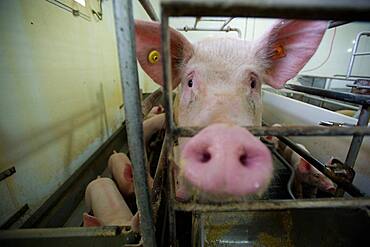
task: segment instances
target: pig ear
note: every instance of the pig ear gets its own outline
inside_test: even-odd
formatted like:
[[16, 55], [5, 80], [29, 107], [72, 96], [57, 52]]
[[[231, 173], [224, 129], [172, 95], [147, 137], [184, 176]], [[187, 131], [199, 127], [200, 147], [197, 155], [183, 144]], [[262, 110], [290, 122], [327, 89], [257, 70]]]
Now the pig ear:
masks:
[[306, 160], [302, 159], [301, 160], [298, 166], [298, 170], [302, 173], [307, 173], [311, 171], [311, 166]]
[[265, 82], [275, 88], [281, 88], [285, 82], [293, 78], [304, 66], [313, 55], [318, 47], [327, 28], [327, 22], [325, 21], [284, 20], [280, 20], [258, 41], [257, 45], [257, 56], [262, 59], [261, 63], [265, 69], [266, 75]]
[[[139, 21], [135, 21], [136, 43], [136, 53], [138, 61], [146, 73], [158, 84], [163, 85], [162, 61], [161, 52], [161, 31], [160, 24], [156, 22], [151, 22]], [[180, 82], [181, 65], [187, 62], [190, 58], [193, 52], [192, 46], [183, 35], [170, 27], [170, 50], [172, 74], [172, 85], [174, 89]]]
[[97, 227], [102, 225], [96, 217], [92, 216], [87, 213], [83, 213], [83, 226], [86, 227]]

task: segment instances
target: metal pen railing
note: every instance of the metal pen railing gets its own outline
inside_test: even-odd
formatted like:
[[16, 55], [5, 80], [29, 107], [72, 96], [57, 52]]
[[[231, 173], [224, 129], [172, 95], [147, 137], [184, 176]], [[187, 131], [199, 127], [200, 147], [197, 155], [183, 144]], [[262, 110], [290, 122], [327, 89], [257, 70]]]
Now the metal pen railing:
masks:
[[[259, 17], [309, 19], [360, 20], [369, 21], [370, 2], [366, 0], [356, 0], [352, 1], [342, 0], [333, 1], [329, 0], [315, 0], [307, 1], [285, 0], [264, 1], [258, 0], [232, 0], [228, 1], [220, 0], [178, 0], [174, 1], [161, 0], [161, 30], [164, 85], [163, 89], [166, 120], [166, 135], [165, 146], [167, 153], [167, 188], [170, 192], [168, 201], [170, 244], [176, 246], [176, 219], [173, 210], [200, 211], [260, 210], [266, 209], [277, 210], [291, 208], [354, 207], [361, 207], [370, 205], [370, 199], [358, 199], [354, 200], [340, 199], [277, 201], [251, 201], [239, 203], [226, 203], [222, 205], [218, 204], [182, 203], [175, 200], [175, 193], [172, 169], [173, 165], [169, 162], [172, 158], [172, 147], [177, 137], [184, 136], [192, 136], [200, 129], [182, 128], [176, 126], [173, 119], [170, 57], [169, 16], [220, 16]], [[123, 83], [128, 139], [134, 170], [135, 186], [139, 212], [141, 212], [141, 231], [143, 238], [144, 246], [155, 246], [154, 230], [148, 188], [146, 181], [145, 157], [142, 128], [142, 118], [139, 97], [134, 38], [134, 25], [130, 0], [124, 1], [114, 0], [117, 41], [120, 61], [120, 70]], [[369, 129], [364, 127], [346, 128], [301, 127], [293, 128], [255, 127], [248, 127], [254, 135], [276, 135], [280, 136], [295, 135], [327, 136], [336, 135], [369, 135]], [[364, 97], [357, 95], [353, 98], [357, 101], [361, 98], [361, 105]], [[364, 103], [370, 102], [365, 99]]]

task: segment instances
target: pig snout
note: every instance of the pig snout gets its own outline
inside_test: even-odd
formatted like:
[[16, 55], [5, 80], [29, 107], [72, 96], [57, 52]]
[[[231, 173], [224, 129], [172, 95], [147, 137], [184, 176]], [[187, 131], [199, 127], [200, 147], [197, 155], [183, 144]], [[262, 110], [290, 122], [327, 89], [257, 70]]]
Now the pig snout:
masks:
[[190, 183], [190, 185], [203, 192], [210, 193], [214, 195], [243, 196], [263, 193], [268, 186], [272, 176], [273, 168], [271, 155], [267, 147], [249, 132], [245, 129], [237, 126], [222, 124], [213, 124], [204, 129], [191, 139], [185, 144], [181, 154], [181, 164], [183, 171], [184, 178]]

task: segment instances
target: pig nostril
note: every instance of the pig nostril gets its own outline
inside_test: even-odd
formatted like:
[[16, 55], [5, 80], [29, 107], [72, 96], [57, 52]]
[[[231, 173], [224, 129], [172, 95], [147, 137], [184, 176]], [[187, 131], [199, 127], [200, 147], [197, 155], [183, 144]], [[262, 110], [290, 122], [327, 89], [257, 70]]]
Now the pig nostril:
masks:
[[211, 155], [208, 151], [204, 151], [203, 153], [202, 151], [200, 158], [200, 162], [205, 163], [206, 163], [211, 159]]
[[247, 155], [246, 154], [242, 154], [239, 158], [240, 163], [244, 166], [247, 166]]

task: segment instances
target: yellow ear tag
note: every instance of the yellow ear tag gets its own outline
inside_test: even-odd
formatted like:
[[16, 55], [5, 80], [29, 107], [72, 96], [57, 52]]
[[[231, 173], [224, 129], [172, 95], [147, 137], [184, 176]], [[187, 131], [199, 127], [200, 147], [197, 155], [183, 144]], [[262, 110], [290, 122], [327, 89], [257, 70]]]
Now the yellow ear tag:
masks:
[[149, 53], [148, 57], [148, 61], [152, 64], [156, 64], [158, 62], [160, 55], [158, 51], [157, 50], [153, 50]]
[[278, 45], [275, 47], [274, 48], [272, 59], [279, 59], [286, 56], [285, 50], [283, 46], [282, 45]]

